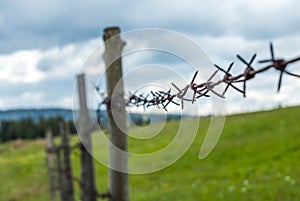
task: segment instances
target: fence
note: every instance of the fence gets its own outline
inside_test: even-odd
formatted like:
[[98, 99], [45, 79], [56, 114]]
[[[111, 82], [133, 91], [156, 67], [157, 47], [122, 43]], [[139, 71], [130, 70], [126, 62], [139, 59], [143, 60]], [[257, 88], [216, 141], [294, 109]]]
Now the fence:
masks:
[[[74, 176], [72, 172], [71, 153], [74, 150], [78, 149], [81, 151], [81, 155], [85, 155], [85, 160], [90, 157], [86, 157], [86, 150], [81, 143], [76, 144], [71, 147], [69, 140], [69, 135], [68, 126], [65, 122], [65, 124], [61, 125], [61, 144], [57, 145], [54, 141], [51, 130], [47, 132], [47, 143], [46, 148], [47, 158], [47, 162], [49, 174], [50, 187], [51, 197], [52, 200], [59, 200], [58, 197], [59, 196], [61, 201], [74, 201], [74, 182], [78, 185], [81, 192], [81, 200], [88, 201], [97, 200], [95, 199], [100, 198], [105, 199], [110, 197], [108, 193], [104, 193], [100, 194], [95, 190], [95, 186], [91, 186], [90, 183], [95, 181], [93, 176], [91, 180], [87, 180], [85, 175], [80, 179]], [[86, 172], [90, 170], [90, 167], [86, 165], [81, 165], [81, 172]], [[59, 193], [60, 195], [56, 195]]]
[[[77, 81], [79, 96], [79, 104], [80, 106], [78, 122], [78, 131], [81, 141], [73, 147], [70, 146], [69, 139], [69, 132], [67, 124], [61, 125], [61, 146], [56, 146], [53, 140], [51, 132], [48, 132], [47, 137], [47, 160], [48, 164], [51, 195], [54, 200], [56, 190], [60, 190], [61, 200], [64, 201], [74, 201], [74, 195], [73, 181], [78, 184], [81, 191], [81, 201], [95, 201], [99, 198], [109, 198], [109, 193], [100, 194], [96, 192], [95, 183], [93, 161], [91, 154], [92, 151], [91, 136], [92, 127], [90, 122], [87, 105], [85, 83], [85, 79], [83, 74], [77, 75]], [[80, 149], [81, 178], [79, 179], [73, 176], [70, 157], [71, 151], [75, 149]], [[57, 173], [58, 182], [56, 182], [55, 173]]]
[[[269, 65], [263, 67], [257, 70], [254, 69], [253, 64], [257, 54], [253, 55], [249, 62], [239, 55], [236, 56], [246, 67], [243, 73], [233, 76], [230, 72], [234, 64], [230, 64], [227, 70], [215, 65], [217, 69], [206, 82], [200, 83], [195, 83], [196, 76], [198, 75], [198, 71], [196, 71], [190, 83], [181, 89], [173, 83], [172, 84], [177, 91], [176, 93], [171, 93], [171, 89], [167, 91], [152, 91], [147, 95], [137, 94], [135, 93], [124, 99], [124, 95], [122, 79], [122, 68], [121, 53], [122, 49], [125, 44], [120, 37], [120, 30], [116, 27], [104, 29], [105, 52], [104, 57], [106, 65], [107, 95], [99, 105], [107, 105], [108, 126], [110, 142], [118, 148], [127, 152], [127, 136], [125, 108], [127, 106], [145, 107], [156, 106], [161, 107], [167, 111], [167, 106], [171, 103], [183, 107], [186, 101], [193, 103], [199, 98], [204, 97], [209, 97], [211, 92], [221, 98], [225, 98], [227, 90], [231, 87], [246, 97], [246, 83], [258, 74], [273, 68], [280, 72], [277, 91], [280, 91], [282, 79], [284, 73], [288, 75], [300, 78], [300, 76], [287, 71], [287, 66], [292, 63], [299, 61], [300, 57], [289, 60], [275, 58], [272, 42], [270, 45], [271, 59], [263, 60], [259, 63], [264, 63], [269, 62]], [[113, 146], [109, 147], [109, 193], [100, 194], [95, 190], [94, 171], [91, 156], [88, 151], [92, 151], [90, 135], [90, 128], [86, 127], [89, 121], [84, 82], [84, 78], [82, 74], [78, 78], [78, 83], [80, 106], [80, 118], [79, 135], [84, 142], [70, 148], [66, 127], [64, 127], [62, 134], [62, 144], [58, 146], [54, 144], [51, 134], [48, 134], [47, 147], [47, 161], [49, 169], [50, 185], [52, 198], [55, 199], [57, 190], [60, 190], [61, 200], [66, 201], [74, 201], [73, 181], [77, 182], [81, 190], [81, 199], [84, 201], [94, 201], [98, 198], [107, 198], [111, 201], [129, 201], [128, 184], [128, 176], [126, 172], [128, 160], [125, 156], [121, 156], [115, 153]], [[78, 147], [81, 151], [81, 179], [77, 179], [72, 175], [72, 171], [70, 159], [70, 152]], [[225, 74], [222, 80], [216, 81], [212, 81], [216, 74], [221, 71]], [[215, 91], [214, 88], [222, 83], [227, 85], [222, 93]], [[243, 89], [239, 89], [235, 84], [240, 82], [243, 83]], [[122, 172], [115, 171], [113, 167], [121, 166]], [[189, 89], [193, 93], [192, 97], [187, 97]], [[113, 116], [113, 110], [118, 111], [118, 116]]]
[[[81, 140], [80, 144], [74, 147], [70, 147], [66, 129], [62, 133], [62, 143], [59, 147], [55, 145], [50, 134], [48, 135], [47, 144], [47, 161], [49, 170], [50, 182], [50, 186], [52, 198], [56, 196], [55, 191], [59, 189], [62, 201], [74, 201], [73, 180], [79, 184], [81, 191], [81, 200], [86, 201], [94, 201], [98, 198], [107, 198], [111, 201], [129, 201], [128, 184], [128, 177], [127, 173], [119, 172], [111, 168], [109, 170], [109, 193], [98, 194], [95, 189], [94, 172], [91, 154], [88, 152], [92, 152], [91, 133], [90, 121], [88, 112], [85, 88], [84, 74], [77, 76], [77, 80], [80, 106], [79, 125], [78, 133]], [[107, 79], [107, 90], [110, 97], [117, 91], [118, 97], [122, 97], [116, 100], [120, 103], [115, 107], [118, 111], [118, 121], [113, 116], [112, 107], [108, 107], [107, 112], [108, 120], [109, 124], [108, 128], [110, 135], [110, 140], [112, 144], [125, 151], [127, 150], [127, 136], [123, 133], [126, 132], [126, 124], [125, 103], [123, 98], [123, 83], [118, 82], [122, 77], [122, 72], [121, 53], [122, 49], [125, 44], [119, 37], [120, 31], [118, 27], [113, 27], [104, 30], [105, 52], [104, 56], [107, 69], [106, 73]], [[71, 150], [80, 147], [81, 153], [81, 179], [76, 179], [72, 174], [70, 155]], [[125, 171], [127, 167], [127, 158], [113, 153], [115, 151], [110, 147], [110, 167], [122, 166]], [[122, 129], [116, 125], [121, 125]], [[55, 182], [57, 177], [59, 182]], [[113, 42], [105, 42], [108, 40]]]

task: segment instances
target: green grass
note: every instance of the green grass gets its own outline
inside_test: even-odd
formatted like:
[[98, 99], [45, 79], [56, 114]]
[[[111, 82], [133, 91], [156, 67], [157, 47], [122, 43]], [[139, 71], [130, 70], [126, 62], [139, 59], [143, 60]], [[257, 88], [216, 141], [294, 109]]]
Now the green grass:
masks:
[[[278, 201], [298, 201], [300, 197], [300, 131], [299, 127], [300, 107], [292, 107], [272, 111], [235, 115], [226, 118], [226, 123], [221, 138], [212, 153], [202, 161], [198, 159], [199, 150], [209, 125], [209, 119], [201, 119], [198, 135], [189, 150], [174, 164], [158, 172], [142, 175], [130, 175], [130, 196], [132, 201], [163, 201], [168, 200], [181, 201], [196, 201], [200, 200], [209, 201], [223, 200], [234, 201], [263, 201], [267, 200]], [[45, 161], [44, 140], [37, 140], [20, 143], [12, 142], [0, 145], [0, 201], [26, 201], [49, 200], [48, 177]], [[167, 123], [161, 133], [149, 140], [139, 140], [130, 138], [129, 145], [130, 151], [137, 153], [147, 153], [159, 150], [170, 142], [176, 133], [179, 125], [176, 121]], [[107, 189], [107, 168], [95, 162], [97, 189], [104, 193]], [[74, 175], [79, 175], [79, 151], [72, 153]], [[105, 142], [94, 143], [95, 151], [103, 155], [107, 153]], [[130, 131], [130, 135], [137, 136], [141, 133], [146, 138], [149, 131], [135, 129]], [[157, 129], [158, 125], [153, 125], [153, 130]], [[76, 198], [80, 199], [77, 191]], [[71, 140], [76, 143], [77, 138]], [[187, 121], [187, 125], [192, 123]]]

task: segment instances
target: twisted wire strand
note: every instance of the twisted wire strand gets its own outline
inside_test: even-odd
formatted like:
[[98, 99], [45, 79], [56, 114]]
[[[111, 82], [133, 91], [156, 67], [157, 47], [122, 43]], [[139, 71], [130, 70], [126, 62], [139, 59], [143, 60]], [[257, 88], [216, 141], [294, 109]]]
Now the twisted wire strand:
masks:
[[[215, 64], [216, 69], [207, 81], [200, 83], [196, 83], [195, 80], [199, 72], [200, 71], [196, 71], [193, 76], [190, 83], [184, 87], [180, 89], [176, 84], [172, 83], [172, 86], [176, 89], [176, 93], [172, 93], [171, 88], [167, 91], [150, 91], [148, 95], [133, 93], [129, 93], [129, 97], [125, 97], [125, 102], [126, 106], [133, 107], [142, 107], [145, 109], [152, 106], [156, 106], [163, 109], [167, 111], [167, 106], [171, 103], [180, 106], [183, 110], [185, 102], [191, 102], [192, 104], [198, 99], [204, 97], [210, 97], [209, 93], [212, 93], [221, 98], [225, 98], [226, 93], [230, 87], [240, 93], [246, 98], [247, 85], [247, 81], [254, 79], [256, 75], [267, 71], [272, 68], [280, 72], [279, 77], [277, 91], [279, 92], [281, 88], [283, 75], [284, 74], [295, 77], [300, 78], [300, 75], [292, 73], [287, 70], [288, 65], [300, 61], [300, 56], [289, 60], [279, 59], [275, 58], [274, 53], [274, 49], [271, 41], [270, 46], [270, 52], [271, 58], [269, 59], [261, 60], [257, 63], [268, 63], [268, 65], [263, 67], [256, 70], [253, 66], [253, 62], [255, 61], [257, 54], [254, 54], [251, 58], [249, 62], [246, 59], [239, 55], [237, 57], [246, 67], [242, 73], [233, 76], [230, 72], [234, 65], [234, 62], [230, 63], [230, 64], [226, 71], [225, 69]], [[109, 97], [105, 97], [102, 102], [99, 103], [99, 107], [103, 105], [113, 104]], [[221, 94], [215, 90], [215, 87], [222, 84], [227, 84], [224, 90]], [[223, 72], [224, 76], [223, 78], [217, 81], [212, 81], [213, 79], [219, 72]], [[241, 89], [234, 85], [237, 83], [243, 83], [243, 88]], [[192, 97], [188, 97], [189, 92], [192, 92], [193, 96]], [[95, 88], [100, 94], [99, 87], [95, 87]], [[175, 101], [176, 98], [179, 102]]]

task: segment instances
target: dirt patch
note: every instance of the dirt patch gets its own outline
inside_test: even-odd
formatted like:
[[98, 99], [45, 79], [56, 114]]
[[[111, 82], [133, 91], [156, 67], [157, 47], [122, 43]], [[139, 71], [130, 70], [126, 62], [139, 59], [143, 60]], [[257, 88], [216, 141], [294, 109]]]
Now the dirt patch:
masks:
[[8, 201], [17, 201], [17, 199], [13, 197], [9, 198], [8, 197]]
[[25, 144], [23, 140], [19, 139], [18, 139], [14, 141], [12, 145], [13, 145], [14, 148], [19, 148], [24, 146]]

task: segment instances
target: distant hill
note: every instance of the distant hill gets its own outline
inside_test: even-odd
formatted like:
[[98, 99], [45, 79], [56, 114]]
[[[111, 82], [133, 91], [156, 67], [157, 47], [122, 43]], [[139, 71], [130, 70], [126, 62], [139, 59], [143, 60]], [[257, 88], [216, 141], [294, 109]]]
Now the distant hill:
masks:
[[48, 119], [52, 117], [59, 116], [63, 118], [63, 119], [67, 121], [71, 121], [73, 118], [72, 110], [68, 109], [55, 108], [51, 108], [49, 109], [15, 109], [0, 111], [0, 121], [7, 120], [18, 120], [26, 118], [31, 118], [36, 121], [40, 119], [42, 117], [46, 119]]
[[[6, 110], [0, 111], [0, 121], [7, 120], [13, 120], [17, 121], [21, 119], [28, 118], [30, 118], [37, 122], [42, 116], [45, 119], [49, 119], [49, 118], [58, 116], [62, 117], [65, 121], [72, 121], [73, 119], [73, 112], [71, 109], [51, 108], [42, 108], [40, 109], [16, 109]], [[166, 120], [174, 120], [184, 118], [189, 116], [182, 116], [178, 114], [168, 114], [166, 118], [165, 115], [156, 114], [152, 114], [149, 116], [143, 114], [135, 113], [130, 113], [129, 115], [132, 122], [139, 123], [146, 123], [150, 121], [154, 122], [158, 122]], [[101, 112], [100, 116], [101, 122], [105, 123], [105, 125], [107, 121], [106, 112]], [[92, 113], [97, 114], [94, 111], [91, 111], [91, 115]]]

